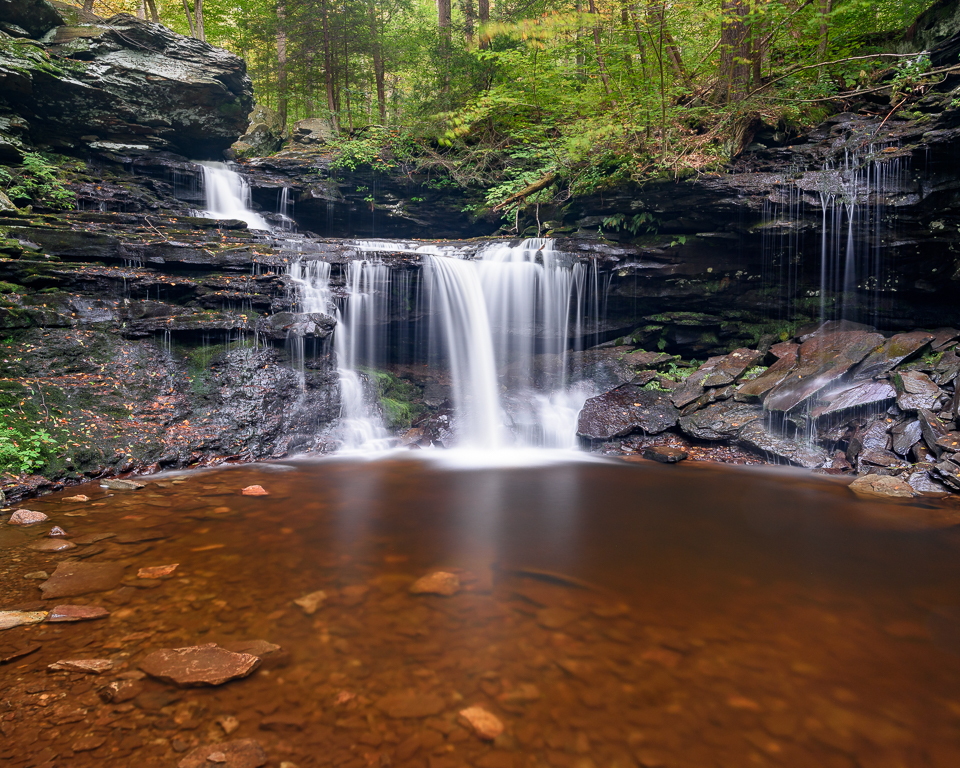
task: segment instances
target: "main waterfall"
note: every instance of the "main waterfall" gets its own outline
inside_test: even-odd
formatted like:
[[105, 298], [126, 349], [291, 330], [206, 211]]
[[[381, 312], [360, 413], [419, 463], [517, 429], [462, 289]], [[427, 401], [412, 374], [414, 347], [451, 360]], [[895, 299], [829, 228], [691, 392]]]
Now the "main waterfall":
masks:
[[204, 217], [220, 219], [233, 219], [245, 221], [250, 229], [271, 230], [270, 226], [265, 219], [250, 209], [251, 197], [249, 184], [241, 175], [223, 163], [201, 162], [206, 210], [200, 212]]
[[[379, 258], [387, 250], [403, 251], [405, 246], [377, 241], [357, 244], [368, 258], [351, 261], [342, 268], [345, 295], [334, 300], [330, 266], [321, 262], [295, 262], [290, 268], [305, 312], [334, 312], [339, 320], [334, 339], [340, 373], [342, 409], [341, 440], [347, 448], [383, 448], [387, 437], [377, 404], [377, 374], [390, 364], [386, 351], [392, 346], [387, 330], [396, 315], [415, 316], [417, 325], [409, 363], [433, 371], [448, 391], [450, 439], [458, 446], [491, 450], [507, 447], [575, 448], [577, 415], [585, 399], [594, 393], [589, 384], [569, 382], [568, 350], [577, 346], [588, 320], [593, 320], [599, 303], [590, 288], [587, 265], [566, 259], [547, 239], [529, 239], [515, 246], [495, 242], [471, 256], [453, 248], [410, 248], [422, 260], [423, 270], [415, 287], [408, 272], [393, 270]], [[415, 307], [408, 305], [412, 295], [418, 296]]]

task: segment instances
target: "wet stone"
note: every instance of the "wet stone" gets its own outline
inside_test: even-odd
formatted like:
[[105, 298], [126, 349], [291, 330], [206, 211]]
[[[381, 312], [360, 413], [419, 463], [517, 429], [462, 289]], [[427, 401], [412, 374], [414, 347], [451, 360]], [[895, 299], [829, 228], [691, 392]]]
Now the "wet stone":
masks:
[[889, 431], [892, 436], [892, 450], [896, 453], [902, 456], [906, 456], [912, 446], [919, 442], [922, 435], [920, 422], [917, 420], [910, 420], [896, 425]]
[[137, 575], [139, 579], [162, 579], [172, 575], [179, 565], [179, 563], [173, 564], [140, 568]]
[[50, 576], [48, 572], [40, 570], [42, 571], [37, 571], [31, 572], [24, 574], [23, 578], [30, 580], [47, 580]]
[[61, 660], [49, 665], [48, 669], [55, 671], [79, 672], [90, 674], [99, 675], [112, 670], [114, 666], [114, 662], [108, 659], [76, 659], [72, 660]]
[[925, 409], [919, 409], [918, 414], [923, 439], [929, 449], [938, 457], [944, 452], [944, 447], [939, 445], [940, 438], [944, 438], [949, 434], [949, 430], [943, 421], [933, 413]]
[[54, 526], [48, 533], [48, 537], [64, 537], [68, 536], [67, 532], [58, 526]]
[[26, 509], [19, 509], [14, 511], [9, 520], [8, 523], [12, 525], [31, 525], [43, 522], [49, 519], [47, 515], [38, 511]]
[[682, 449], [666, 446], [651, 446], [643, 449], [642, 454], [643, 458], [663, 463], [676, 463], [685, 459], [688, 457], [688, 453]]
[[939, 351], [947, 348], [960, 337], [960, 330], [950, 327], [944, 327], [935, 329], [931, 332], [934, 337], [931, 343], [931, 348], [935, 351]]
[[960, 432], [956, 431], [951, 431], [938, 437], [936, 441], [937, 446], [947, 452], [960, 452]]
[[924, 373], [917, 371], [902, 371], [895, 374], [892, 380], [897, 391], [897, 404], [903, 411], [917, 411], [923, 409], [928, 410], [932, 409], [940, 398], [940, 388]]
[[893, 386], [887, 381], [869, 381], [847, 387], [824, 396], [825, 404], [817, 407], [811, 412], [814, 419], [849, 409], [870, 405], [878, 405], [896, 399], [897, 393]]
[[862, 360], [885, 340], [882, 335], [863, 331], [842, 331], [814, 336], [803, 342], [798, 351], [797, 367], [776, 386], [767, 393], [764, 403], [768, 410], [787, 412], [791, 410], [818, 393]]
[[622, 386], [586, 401], [578, 418], [577, 434], [590, 439], [601, 440], [625, 436], [639, 429], [648, 434], [658, 434], [676, 425], [679, 415], [677, 408], [672, 404], [668, 393], [642, 389], [631, 383]]
[[109, 591], [120, 584], [124, 571], [123, 566], [115, 563], [64, 562], [59, 564], [53, 574], [40, 588], [45, 599], [77, 596], [97, 592]]
[[670, 396], [673, 403], [677, 408], [683, 408], [696, 400], [703, 394], [704, 382], [710, 376], [715, 373], [723, 357], [715, 356], [708, 359], [675, 390]]
[[880, 348], [873, 351], [859, 364], [853, 375], [855, 381], [874, 379], [892, 370], [902, 361], [918, 352], [937, 337], [933, 334], [922, 331], [898, 334], [886, 340]]
[[857, 496], [878, 497], [912, 498], [917, 494], [908, 483], [898, 478], [882, 475], [865, 475], [854, 480], [849, 487]]
[[47, 618], [47, 622], [73, 622], [91, 620], [108, 617], [110, 612], [100, 606], [78, 605], [65, 604], [56, 606], [51, 609]]
[[100, 487], [110, 490], [138, 490], [144, 488], [144, 484], [134, 481], [126, 479], [109, 479], [100, 481]]
[[31, 543], [28, 548], [35, 551], [44, 552], [60, 552], [76, 548], [77, 545], [70, 541], [59, 539], [49, 539], [44, 541]]
[[410, 593], [415, 594], [431, 594], [445, 596], [451, 596], [457, 593], [460, 588], [460, 582], [459, 578], [456, 574], [440, 571], [438, 571], [422, 577], [413, 583], [409, 589]]
[[206, 645], [172, 649], [165, 649], [154, 651], [141, 661], [140, 668], [154, 678], [183, 687], [215, 686], [250, 675], [260, 665], [260, 659], [254, 655], [234, 653], [211, 643]]
[[141, 682], [134, 680], [117, 680], [110, 683], [106, 686], [98, 691], [98, 695], [103, 701], [115, 704], [119, 704], [125, 702], [133, 700], [144, 691], [144, 686]]
[[326, 601], [328, 596], [325, 591], [320, 590], [308, 594], [294, 600], [293, 602], [301, 608], [306, 615], [313, 615]]
[[258, 485], [253, 485], [245, 487], [241, 491], [242, 495], [251, 496], [262, 496], [269, 495], [269, 492], [265, 490], [262, 486]]
[[77, 495], [63, 498], [62, 501], [69, 502], [86, 502], [90, 500], [88, 496], [80, 494], [82, 495]]
[[742, 402], [755, 402], [785, 379], [797, 364], [797, 355], [800, 345], [790, 342], [786, 342], [772, 346], [770, 351], [778, 357], [777, 361], [758, 377], [749, 381], [741, 383], [738, 387], [734, 398]]
[[899, 457], [893, 453], [884, 449], [874, 449], [872, 448], [861, 451], [858, 457], [859, 461], [863, 464], [882, 467], [904, 467], [908, 465]]
[[443, 698], [436, 694], [413, 691], [397, 691], [381, 698], [376, 704], [378, 708], [391, 718], [404, 719], [424, 718], [440, 714], [447, 708]]
[[923, 471], [910, 474], [907, 481], [913, 490], [921, 494], [942, 494], [949, 493], [949, 489], [942, 483], [932, 477], [928, 471]]
[[763, 417], [763, 410], [758, 406], [739, 403], [735, 401], [723, 401], [684, 417], [679, 420], [681, 430], [686, 434], [697, 439], [715, 441], [720, 441], [734, 439], [746, 425]]
[[40, 611], [0, 611], [0, 630], [5, 630], [27, 625], [41, 623], [46, 617], [48, 612]]
[[937, 473], [944, 483], [954, 490], [960, 490], [960, 464], [952, 460], [945, 460], [937, 464], [935, 468]]
[[10, 644], [0, 644], [0, 664], [5, 664], [25, 657], [41, 649], [42, 645], [38, 643], [22, 642]]
[[259, 742], [252, 739], [244, 739], [207, 745], [195, 749], [186, 755], [178, 764], [178, 768], [210, 768], [215, 765], [224, 768], [259, 768], [267, 763], [267, 756]]
[[458, 714], [472, 729], [477, 736], [482, 739], [492, 741], [504, 732], [504, 724], [494, 715], [481, 707], [474, 706], [461, 710]]
[[103, 540], [115, 537], [116, 534], [108, 532], [103, 533], [92, 533], [70, 538], [73, 542], [79, 545], [87, 545], [96, 543]]
[[829, 457], [825, 450], [802, 439], [793, 439], [774, 433], [766, 428], [762, 421], [756, 420], [747, 425], [739, 432], [738, 439], [740, 444], [752, 449], [802, 467], [810, 469], [822, 466], [827, 463]]
[[763, 354], [757, 350], [739, 348], [721, 358], [712, 371], [702, 382], [702, 387], [721, 387], [732, 383], [762, 358]]

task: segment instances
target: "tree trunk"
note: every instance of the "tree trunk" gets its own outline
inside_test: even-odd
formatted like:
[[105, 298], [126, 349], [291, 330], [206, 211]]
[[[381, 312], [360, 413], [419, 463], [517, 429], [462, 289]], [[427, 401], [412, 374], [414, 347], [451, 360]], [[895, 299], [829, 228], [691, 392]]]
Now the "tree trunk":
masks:
[[196, 38], [202, 41], [206, 41], [203, 16], [203, 0], [194, 0], [194, 19], [196, 34], [195, 33]]
[[386, 125], [386, 104], [384, 64], [381, 43], [380, 32], [378, 28], [375, 8], [373, 0], [369, 1], [369, 14], [372, 55], [377, 95], [379, 120], [381, 125]]
[[442, 61], [441, 66], [443, 70], [442, 78], [444, 95], [448, 94], [450, 89], [450, 57], [452, 45], [452, 17], [451, 0], [435, 0], [438, 14], [438, 23], [440, 34], [441, 57]]
[[353, 132], [352, 110], [349, 79], [349, 52], [346, 35], [344, 38], [344, 92], [346, 104], [346, 109], [348, 121], [348, 128], [351, 135]]
[[84, 0], [83, 10], [88, 13], [93, 13], [94, 1], [96, 0]]
[[149, 13], [150, 19], [153, 23], [160, 23], [160, 19], [155, 0], [146, 0], [146, 6]]
[[[477, 0], [478, 16], [479, 24], [482, 25], [490, 21], [490, 5], [489, 0]], [[481, 38], [479, 46], [482, 50], [488, 47], [488, 42]]]
[[327, 5], [327, 0], [321, 0], [324, 59], [324, 72], [327, 102], [332, 127], [335, 133], [339, 133], [334, 86], [332, 53], [331, 49]]
[[[601, 43], [601, 28], [599, 22], [593, 26], [593, 35], [600, 77], [606, 94], [609, 98], [610, 94], [609, 79], [606, 68]], [[589, 0], [589, 13], [592, 15], [598, 15], [594, 0]]]
[[[191, 37], [197, 38], [194, 24], [193, 17], [191, 13], [190, 8], [188, 4], [188, 0], [182, 0], [185, 12], [186, 17], [188, 21]], [[92, 0], [91, 1], [92, 6]]]
[[288, 68], [286, 21], [286, 9], [285, 0], [279, 0], [276, 7], [277, 22], [276, 39], [277, 61], [277, 84], [278, 92], [277, 109], [281, 124], [286, 126], [288, 115], [288, 96], [287, 92], [288, 80]]
[[475, 20], [473, 0], [463, 0], [462, 5], [462, 10], [464, 17], [464, 28], [465, 40], [468, 45], [472, 44], [474, 38]]
[[746, 19], [749, 14], [748, 0], [721, 0], [721, 40], [720, 47], [721, 53], [719, 73], [720, 79], [714, 93], [715, 99], [722, 103], [737, 101], [743, 97], [749, 84], [750, 72], [751, 47]]
[[819, 0], [820, 21], [818, 53], [818, 63], [825, 61], [829, 42], [829, 21], [832, 10], [832, 0]]
[[646, 12], [648, 26], [652, 37], [662, 42], [661, 50], [659, 55], [664, 58], [676, 75], [685, 82], [689, 82], [679, 49], [670, 31], [666, 16], [667, 10], [665, 0], [648, 0]]
[[145, 0], [140, 0], [137, 7], [137, 18], [142, 19], [146, 19], [145, 6]]
[[750, 31], [750, 35], [752, 39], [752, 86], [754, 89], [759, 88], [762, 83], [763, 35], [764, 26], [762, 22], [761, 5], [766, 0], [754, 0], [753, 11], [754, 9], [754, 16]]

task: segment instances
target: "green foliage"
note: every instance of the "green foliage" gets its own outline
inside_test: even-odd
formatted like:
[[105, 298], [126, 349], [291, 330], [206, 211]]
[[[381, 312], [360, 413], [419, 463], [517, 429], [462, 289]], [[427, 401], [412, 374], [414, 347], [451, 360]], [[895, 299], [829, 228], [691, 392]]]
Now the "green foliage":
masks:
[[385, 371], [371, 370], [363, 371], [375, 383], [385, 422], [390, 427], [396, 429], [408, 428], [412, 423], [425, 410], [419, 402], [420, 391], [414, 384], [399, 378]]
[[0, 183], [9, 197], [13, 200], [59, 210], [72, 209], [76, 203], [74, 193], [67, 189], [58, 176], [58, 170], [51, 160], [39, 153], [27, 153], [21, 166], [16, 169], [0, 168]]
[[[399, 129], [390, 129], [379, 126], [373, 126], [354, 137], [342, 137], [329, 143], [333, 153], [333, 159], [329, 167], [336, 169], [343, 169], [353, 171], [362, 166], [367, 166], [382, 171], [396, 168], [405, 162], [409, 162], [413, 158], [415, 144], [410, 134]], [[366, 191], [365, 187], [358, 187], [357, 192]]]
[[45, 466], [51, 455], [51, 447], [57, 443], [45, 429], [34, 426], [28, 426], [22, 416], [10, 408], [0, 409], [0, 470], [19, 474], [35, 472]]

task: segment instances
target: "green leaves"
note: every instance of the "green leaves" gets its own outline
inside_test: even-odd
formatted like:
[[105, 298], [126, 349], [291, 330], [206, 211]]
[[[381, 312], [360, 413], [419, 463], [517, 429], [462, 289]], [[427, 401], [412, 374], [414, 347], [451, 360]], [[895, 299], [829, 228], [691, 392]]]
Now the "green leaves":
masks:
[[40, 153], [26, 153], [21, 167], [14, 169], [0, 168], [0, 184], [11, 199], [22, 204], [32, 203], [36, 205], [59, 210], [72, 209], [75, 204], [75, 194], [65, 187], [58, 177], [57, 167]]
[[12, 409], [0, 409], [0, 470], [19, 474], [36, 472], [46, 464], [51, 447], [57, 443], [45, 429], [26, 426]]

